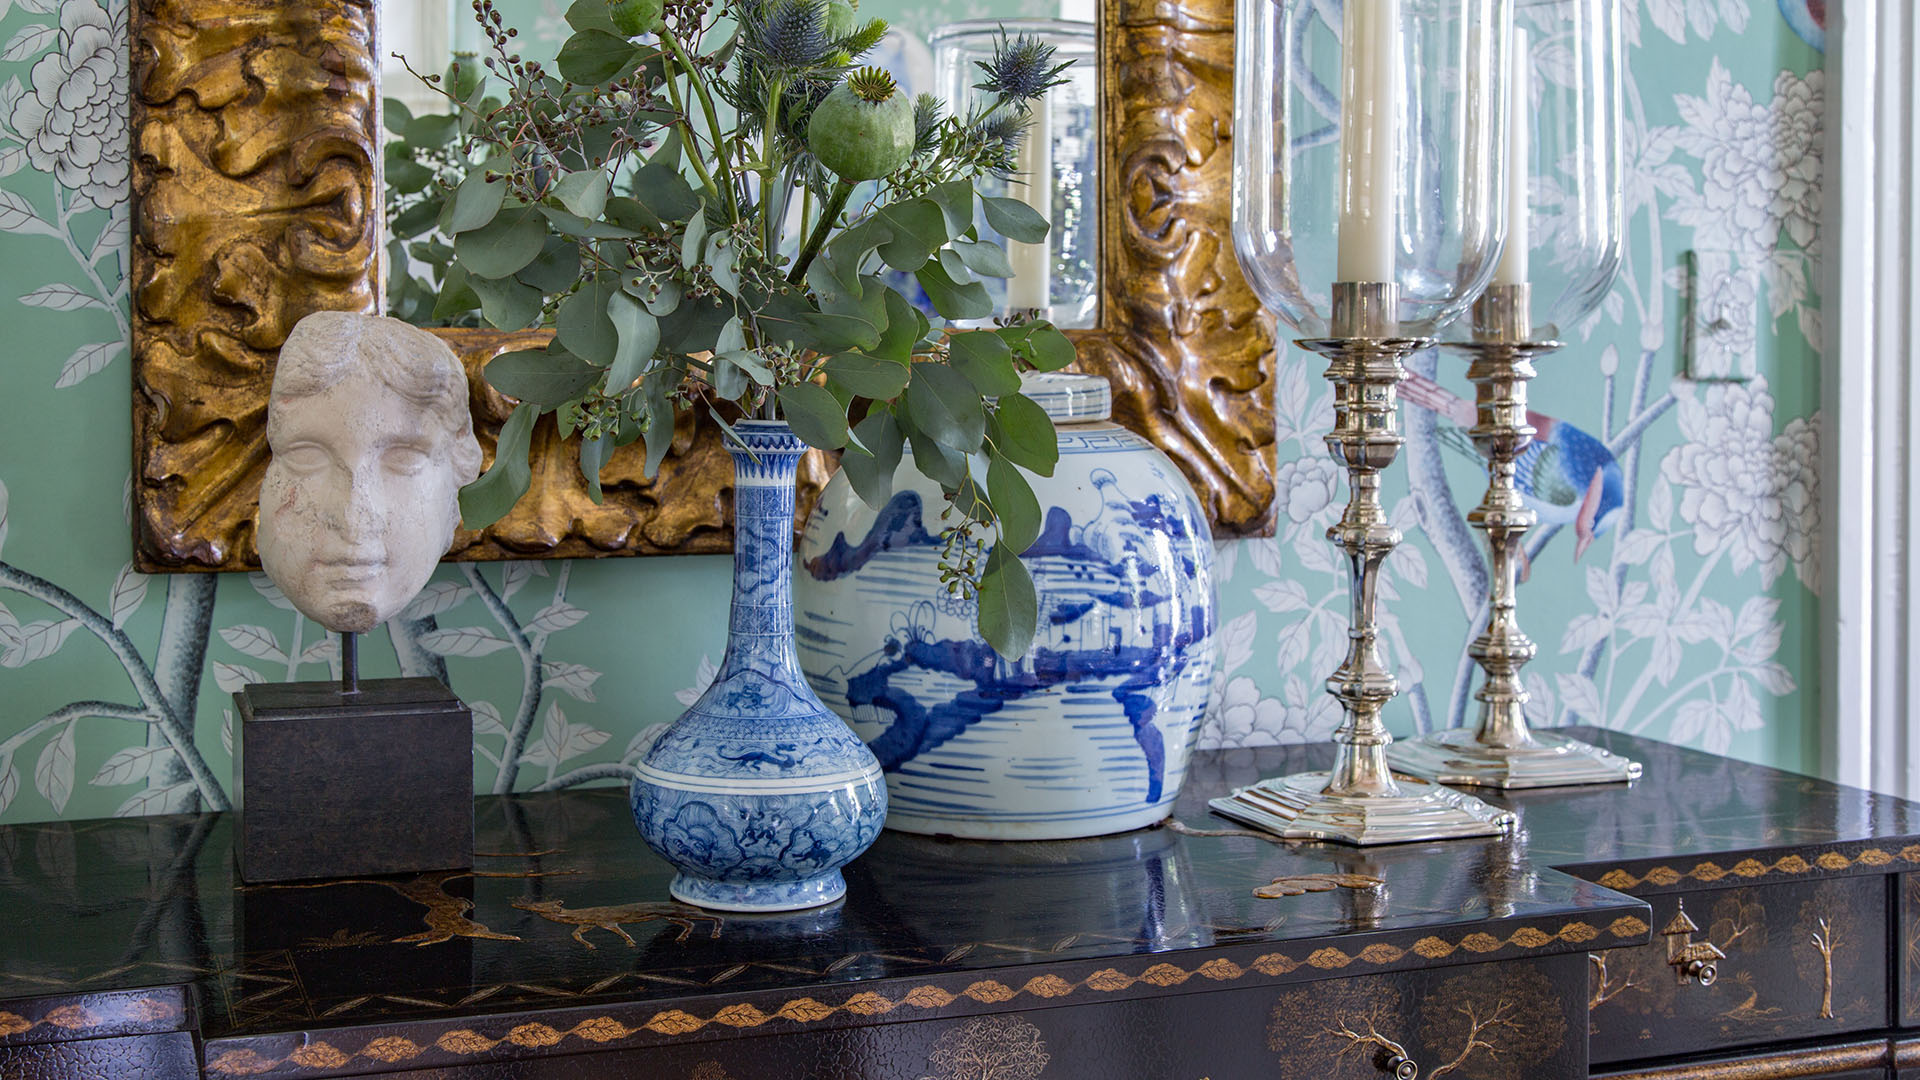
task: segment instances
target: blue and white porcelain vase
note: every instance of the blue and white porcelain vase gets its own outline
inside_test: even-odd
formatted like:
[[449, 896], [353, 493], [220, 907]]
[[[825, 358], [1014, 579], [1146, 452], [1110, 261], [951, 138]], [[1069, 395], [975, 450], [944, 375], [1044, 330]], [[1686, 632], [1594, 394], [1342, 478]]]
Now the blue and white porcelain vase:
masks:
[[795, 586], [801, 661], [817, 693], [871, 745], [885, 771], [890, 795], [889, 829], [983, 839], [1059, 839], [1127, 831], [1165, 819], [1180, 789], [1213, 677], [1216, 630], [1211, 539], [1202, 507], [1176, 466], [1146, 440], [1108, 421], [1111, 394], [1105, 380], [1085, 375], [1029, 375], [1022, 389], [1054, 418], [1060, 459], [1052, 478], [1031, 478], [1045, 518], [1041, 537], [1023, 557], [1039, 593], [1040, 627], [1030, 652], [1017, 663], [1000, 659], [978, 634], [973, 598], [948, 593], [939, 580], [942, 493], [907, 461], [896, 471], [892, 499], [877, 513], [862, 502], [842, 475], [829, 482], [804, 531]]
[[637, 764], [630, 805], [644, 840], [679, 871], [669, 890], [677, 900], [715, 910], [754, 912], [796, 910], [833, 902], [846, 891], [840, 868], [871, 846], [886, 814], [887, 794], [877, 758], [810, 689], [796, 657], [791, 589], [796, 468], [807, 448], [783, 422], [737, 422], [728, 446], [735, 465], [734, 579], [727, 648], [714, 682], [698, 701], [656, 737]]

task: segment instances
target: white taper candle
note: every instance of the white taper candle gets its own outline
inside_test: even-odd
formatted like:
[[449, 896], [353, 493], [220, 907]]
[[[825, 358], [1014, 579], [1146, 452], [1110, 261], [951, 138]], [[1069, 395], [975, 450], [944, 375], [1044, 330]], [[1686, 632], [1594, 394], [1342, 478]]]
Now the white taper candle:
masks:
[[1496, 285], [1520, 285], [1528, 282], [1530, 237], [1528, 188], [1530, 173], [1531, 96], [1530, 91], [1531, 66], [1529, 53], [1530, 37], [1527, 31], [1515, 27], [1513, 32], [1511, 74], [1509, 86], [1509, 136], [1507, 150], [1506, 175], [1508, 189], [1506, 241], [1492, 281]]
[[1397, 184], [1403, 60], [1400, 47], [1400, 0], [1346, 0], [1343, 29], [1341, 162], [1337, 281], [1394, 282], [1398, 213]]

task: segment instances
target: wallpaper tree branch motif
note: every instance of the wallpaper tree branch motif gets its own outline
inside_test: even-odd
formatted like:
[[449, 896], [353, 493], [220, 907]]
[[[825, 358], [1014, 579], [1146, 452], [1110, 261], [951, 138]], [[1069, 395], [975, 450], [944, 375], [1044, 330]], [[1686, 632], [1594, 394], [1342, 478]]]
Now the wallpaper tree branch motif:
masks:
[[[1534, 477], [1543, 526], [1529, 539], [1525, 621], [1544, 649], [1528, 677], [1536, 723], [1593, 722], [1793, 767], [1812, 763], [1817, 708], [1802, 689], [1816, 669], [1817, 483], [1821, 74], [1819, 28], [1802, 6], [1758, 0], [1627, 0], [1627, 263], [1613, 295], [1563, 351], [1543, 361], [1533, 396], [1554, 425], [1565, 473]], [[0, 692], [0, 821], [147, 813], [225, 806], [230, 785], [231, 691], [248, 681], [333, 678], [337, 647], [258, 575], [144, 577], [131, 567], [127, 406], [128, 66], [125, 0], [0, 0], [0, 294], [16, 297], [10, 358], [0, 372]], [[475, 709], [475, 791], [527, 790], [624, 779], [631, 756], [709, 679], [724, 636], [727, 567], [724, 556], [604, 563], [585, 561], [450, 566], [363, 651], [367, 673], [441, 676]], [[1321, 441], [1331, 406], [1317, 363], [1292, 348], [1275, 358], [1277, 488], [1277, 536], [1219, 545], [1224, 655], [1203, 743], [1228, 747], [1326, 738], [1339, 714], [1320, 684], [1344, 650], [1346, 589], [1323, 533], [1342, 495]], [[1400, 733], [1472, 722], [1472, 664], [1464, 650], [1484, 615], [1485, 558], [1462, 513], [1484, 486], [1484, 469], [1448, 414], [1448, 396], [1468, 394], [1458, 359], [1431, 354], [1415, 360], [1435, 410], [1408, 408], [1409, 449], [1387, 503], [1408, 537], [1385, 569], [1386, 641], [1408, 694], [1390, 721]], [[1766, 320], [1752, 335], [1758, 377], [1748, 382], [1692, 383], [1679, 376], [1688, 250], [1730, 251], [1738, 280], [1706, 282], [1707, 289], [1759, 289]], [[1618, 471], [1618, 499], [1585, 526], [1559, 503], [1556, 482], [1586, 481], [1595, 469]], [[953, 17], [1055, 14], [1037, 0], [960, 0]], [[894, 0], [866, 2], [922, 34], [942, 19]], [[502, 0], [515, 20], [533, 28], [551, 0]], [[1559, 77], [1551, 50], [1535, 54], [1542, 77]], [[404, 747], [367, 746], [370, 761], [406, 752]]]

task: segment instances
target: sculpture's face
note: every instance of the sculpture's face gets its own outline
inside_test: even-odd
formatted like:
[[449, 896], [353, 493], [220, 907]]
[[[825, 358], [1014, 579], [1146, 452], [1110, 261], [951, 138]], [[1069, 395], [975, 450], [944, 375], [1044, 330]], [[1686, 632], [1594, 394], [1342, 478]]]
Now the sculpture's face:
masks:
[[458, 491], [464, 478], [456, 476], [448, 437], [415, 406], [374, 377], [356, 374], [315, 395], [272, 401], [271, 460], [261, 489], [258, 545], [264, 569], [299, 611], [331, 630], [364, 632], [398, 613], [427, 582], [440, 556], [449, 548], [459, 519]]

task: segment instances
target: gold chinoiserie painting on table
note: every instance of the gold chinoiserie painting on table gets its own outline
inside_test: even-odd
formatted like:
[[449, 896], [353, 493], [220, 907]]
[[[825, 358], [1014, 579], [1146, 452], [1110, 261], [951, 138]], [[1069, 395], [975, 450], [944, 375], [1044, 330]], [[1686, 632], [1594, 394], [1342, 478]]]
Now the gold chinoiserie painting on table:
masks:
[[[139, 570], [232, 570], [256, 567], [254, 512], [266, 461], [265, 408], [276, 352], [294, 323], [316, 309], [373, 310], [381, 227], [377, 0], [134, 0], [132, 125], [136, 157], [133, 259], [135, 502]], [[1099, 29], [1102, 115], [1101, 312], [1096, 329], [1074, 332], [1082, 369], [1109, 377], [1115, 389], [1115, 419], [1152, 439], [1186, 470], [1220, 537], [1270, 534], [1275, 456], [1272, 414], [1273, 332], [1239, 274], [1229, 238], [1232, 6], [1229, 0], [1104, 0]], [[618, 451], [605, 471], [605, 504], [590, 502], [573, 454], [547, 417], [535, 437], [534, 489], [510, 515], [483, 531], [462, 530], [449, 558], [469, 560], [722, 552], [730, 549], [730, 463], [712, 426], [683, 419], [671, 453], [652, 482], [642, 478], [640, 444]], [[478, 378], [479, 368], [512, 338], [488, 331], [444, 331], [472, 372], [475, 422], [487, 453], [510, 405]], [[820, 461], [802, 476], [804, 500], [817, 491], [828, 470]]]

